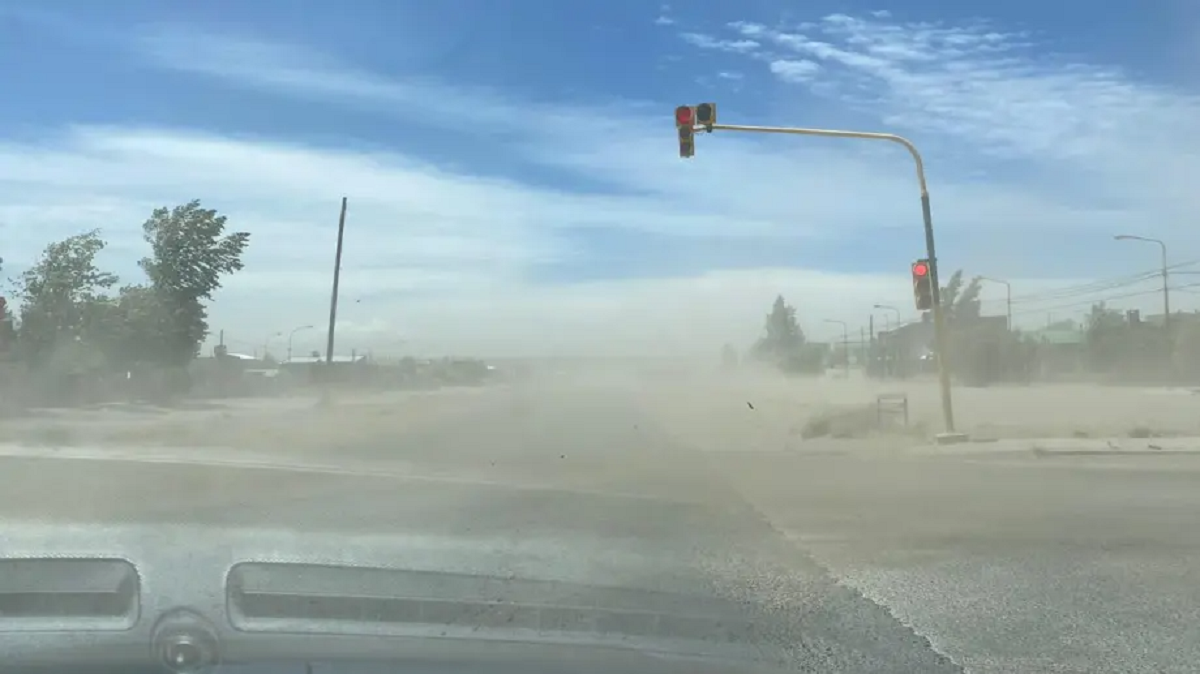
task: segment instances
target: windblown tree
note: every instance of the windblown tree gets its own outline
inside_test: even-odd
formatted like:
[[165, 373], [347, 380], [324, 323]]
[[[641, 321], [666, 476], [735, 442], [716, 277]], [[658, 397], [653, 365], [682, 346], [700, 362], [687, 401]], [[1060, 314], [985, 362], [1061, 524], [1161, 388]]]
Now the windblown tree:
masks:
[[772, 363], [786, 372], [815, 372], [822, 369], [825, 350], [824, 345], [811, 345], [807, 343], [806, 337], [798, 322], [795, 308], [787, 304], [783, 296], [779, 295], [774, 302], [771, 311], [766, 316], [763, 335], [754, 346], [752, 352], [756, 359]]
[[74, 352], [76, 357], [82, 357], [83, 344], [95, 346], [87, 360], [94, 361], [108, 331], [113, 325], [113, 301], [108, 292], [118, 283], [118, 277], [97, 267], [95, 257], [107, 246], [97, 229], [47, 245], [36, 263], [14, 280], [16, 296], [20, 303], [20, 320], [17, 336], [21, 357], [33, 364], [43, 363], [57, 352]]
[[981, 314], [981, 305], [980, 296], [982, 288], [982, 277], [976, 276], [967, 281], [964, 280], [964, 273], [961, 269], [954, 272], [941, 291], [941, 301], [946, 319], [950, 320], [959, 319], [968, 320], [978, 318]]
[[154, 316], [157, 311], [168, 312], [165, 318], [148, 318], [163, 328], [161, 353], [165, 364], [181, 366], [195, 358], [208, 331], [206, 302], [221, 285], [222, 277], [239, 271], [244, 267], [241, 257], [249, 243], [249, 232], [226, 233], [226, 217], [211, 209], [204, 209], [198, 199], [172, 209], [158, 208], [143, 225], [144, 237], [151, 247], [151, 255], [140, 262], [149, 279], [149, 289], [128, 289], [130, 310], [137, 315]]

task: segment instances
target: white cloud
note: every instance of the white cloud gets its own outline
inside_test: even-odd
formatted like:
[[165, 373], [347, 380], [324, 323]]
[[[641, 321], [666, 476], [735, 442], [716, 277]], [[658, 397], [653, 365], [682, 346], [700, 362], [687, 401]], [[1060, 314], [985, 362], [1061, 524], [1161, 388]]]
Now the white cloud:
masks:
[[1094, 172], [1116, 181], [1149, 169], [1200, 170], [1195, 151], [1179, 152], [1179, 138], [1196, 138], [1200, 123], [1200, 95], [1136, 80], [1122, 69], [1058, 55], [1052, 43], [1041, 44], [1024, 32], [1006, 31], [988, 24], [889, 23], [885, 16], [867, 19], [834, 13], [804, 30], [775, 29], [748, 22], [731, 22], [728, 37], [709, 37], [714, 42], [742, 38], [761, 42], [765, 46], [752, 55], [769, 63], [784, 58], [809, 58], [823, 64], [820, 93], [879, 117], [889, 126], [952, 137], [982, 150], [1007, 156], [1066, 162], [1072, 170]]
[[692, 45], [703, 48], [738, 53], [752, 53], [761, 47], [761, 43], [748, 39], [726, 40], [718, 40], [706, 35], [694, 33], [682, 33], [681, 38]]
[[[608, 116], [597, 116], [593, 108], [512, 99], [493, 91], [388, 79], [299, 48], [158, 27], [134, 44], [159, 65], [247, 87], [328, 102], [332, 97], [434, 126], [481, 125], [510, 157], [623, 188], [584, 195], [437, 166], [394, 151], [355, 151], [261, 138], [236, 138], [167, 129], [81, 127], [42, 142], [0, 143], [0, 217], [9, 263], [31, 258], [50, 239], [100, 225], [114, 243], [113, 262], [129, 274], [140, 250], [138, 227], [151, 208], [200, 196], [254, 235], [246, 267], [218, 297], [211, 322], [231, 339], [259, 344], [265, 335], [297, 325], [324, 324], [339, 197], [350, 196], [343, 279], [342, 342], [348, 348], [393, 349], [401, 338], [420, 352], [715, 352], [725, 340], [743, 344], [752, 340], [775, 293], [794, 301], [813, 336], [830, 337], [824, 317], [862, 325], [875, 303], [911, 306], [905, 274], [865, 275], [767, 269], [708, 273], [682, 280], [633, 280], [550, 286], [528, 282], [527, 273], [538, 262], [576, 263], [587, 251], [570, 248], [558, 234], [583, 227], [621, 227], [700, 238], [735, 233], [773, 245], [774, 237], [789, 233], [821, 242], [853, 239], [876, 268], [903, 270], [923, 243], [912, 163], [899, 149], [841, 143], [803, 145], [716, 134], [699, 138], [698, 158], [686, 163], [677, 159], [669, 109], [607, 102]], [[951, 166], [930, 164], [939, 231], [989, 237], [1032, 237], [1053, 228], [1101, 238], [1127, 226], [1195, 208], [1195, 197], [1155, 174], [1125, 185], [1125, 203], [1103, 203], [1018, 180], [973, 180]], [[853, 35], [826, 49], [764, 26], [737, 24], [730, 39], [692, 41], [732, 55], [772, 45], [781, 60], [821, 63], [811, 77], [857, 68], [887, 103], [886, 113], [899, 121], [936, 98], [923, 92], [906, 104], [892, 88], [895, 63], [930, 64], [929, 55], [985, 54], [982, 44], [1007, 44], [978, 30], [902, 38], [877, 25], [826, 19], [822, 30]], [[953, 91], [937, 117], [951, 133], [982, 123], [971, 114], [1003, 122], [1004, 96], [986, 110], [969, 111], [984, 100]], [[1128, 107], [1144, 105], [1147, 94], [1181, 112], [1189, 98], [1125, 82]], [[875, 243], [873, 233], [898, 227], [912, 232], [912, 249], [887, 250]], [[997, 74], [989, 91], [1006, 95], [1027, 85], [1016, 68], [1006, 80]], [[1006, 276], [1013, 260], [966, 260], [990, 274]], [[992, 139], [1013, 139], [1028, 110], [1006, 121]], [[1062, 100], [1096, 102], [1085, 85], [1064, 86]], [[296, 349], [306, 352], [322, 340], [320, 329], [296, 334]], [[1026, 294], [1064, 282], [1016, 279], [1014, 285]], [[1039, 324], [1046, 317], [1036, 304], [1022, 304], [1022, 316]], [[1095, 75], [1068, 67], [1055, 75], [1062, 83]], [[942, 245], [943, 261], [961, 267], [962, 253]], [[1110, 152], [1127, 146], [1079, 145], [1079, 152]], [[1001, 311], [999, 288], [987, 289], [990, 310]], [[1088, 176], [1089, 185], [1107, 188], [1109, 175]], [[926, 85], [950, 86], [922, 69]], [[1186, 169], [1187, 159], [1166, 165]]]
[[809, 81], [821, 69], [818, 64], [809, 60], [797, 60], [777, 59], [770, 62], [769, 67], [771, 72], [785, 82], [796, 83]]

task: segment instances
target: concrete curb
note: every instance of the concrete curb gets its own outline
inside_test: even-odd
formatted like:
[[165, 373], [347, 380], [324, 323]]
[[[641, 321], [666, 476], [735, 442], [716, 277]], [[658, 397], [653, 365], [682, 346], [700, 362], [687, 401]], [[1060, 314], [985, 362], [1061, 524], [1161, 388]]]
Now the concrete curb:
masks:
[[914, 448], [914, 453], [925, 455], [942, 455], [1031, 454], [1035, 456], [1148, 456], [1171, 455], [1175, 456], [1193, 454], [1200, 456], [1200, 437], [1144, 438], [1114, 438], [1031, 438], [979, 441], [947, 445], [924, 445]]

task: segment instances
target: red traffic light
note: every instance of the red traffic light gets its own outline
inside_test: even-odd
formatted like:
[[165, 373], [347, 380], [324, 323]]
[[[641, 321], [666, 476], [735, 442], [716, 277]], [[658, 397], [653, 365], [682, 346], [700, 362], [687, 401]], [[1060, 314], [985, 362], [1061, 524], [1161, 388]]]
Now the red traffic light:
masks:
[[915, 262], [912, 267], [912, 272], [914, 276], [920, 277], [924, 277], [929, 273], [929, 269], [926, 263], [922, 262]]
[[679, 106], [675, 112], [675, 117], [677, 126], [694, 126], [695, 122], [695, 111], [690, 106]]

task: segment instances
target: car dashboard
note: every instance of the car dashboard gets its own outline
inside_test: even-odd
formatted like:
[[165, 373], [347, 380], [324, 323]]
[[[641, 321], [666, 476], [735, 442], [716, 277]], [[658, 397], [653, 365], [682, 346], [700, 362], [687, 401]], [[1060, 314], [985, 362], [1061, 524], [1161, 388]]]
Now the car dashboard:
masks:
[[322, 534], [164, 524], [116, 526], [25, 523], [6, 528], [0, 558], [0, 671], [251, 672], [518, 671], [778, 671], [762, 645], [755, 643], [756, 617], [738, 602], [630, 585], [634, 572], [609, 563], [607, 574], [590, 565], [585, 576], [564, 550], [531, 542]]

